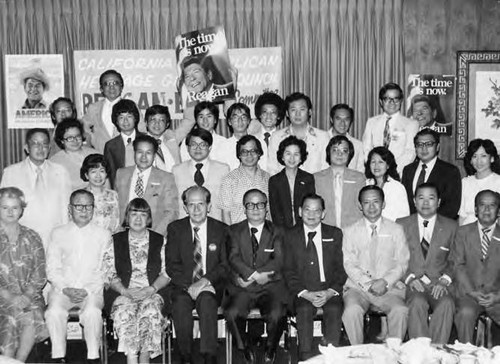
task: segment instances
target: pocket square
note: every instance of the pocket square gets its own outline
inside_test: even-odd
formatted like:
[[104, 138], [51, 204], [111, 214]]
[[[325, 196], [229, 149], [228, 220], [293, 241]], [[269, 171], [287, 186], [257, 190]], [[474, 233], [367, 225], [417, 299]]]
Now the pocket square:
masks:
[[151, 185], [154, 186], [158, 186], [161, 184], [158, 182], [151, 182]]
[[446, 247], [442, 246], [439, 247], [439, 248], [444, 251], [449, 251], [450, 249]]
[[273, 250], [275, 249], [264, 249], [264, 252], [270, 252], [270, 253], [275, 251]]
[[497, 236], [493, 236], [492, 239], [499, 241], [500, 241], [500, 238], [496, 237]]
[[332, 242], [335, 240], [332, 238], [325, 238], [321, 240], [324, 242]]
[[356, 182], [357, 181], [345, 180], [344, 179], [344, 183], [346, 183], [355, 184]]

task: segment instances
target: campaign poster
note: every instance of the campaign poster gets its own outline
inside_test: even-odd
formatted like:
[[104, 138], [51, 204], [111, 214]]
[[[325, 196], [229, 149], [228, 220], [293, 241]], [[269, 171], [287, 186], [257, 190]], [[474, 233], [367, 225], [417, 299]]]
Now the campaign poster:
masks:
[[223, 26], [214, 26], [208, 28], [187, 32], [176, 37], [175, 42], [178, 79], [177, 86], [182, 102], [183, 108], [190, 107], [201, 101], [209, 101], [218, 103], [228, 100], [234, 99], [235, 95], [234, 79], [236, 75], [236, 71], [231, 65], [229, 58], [227, 43]]
[[8, 125], [8, 129], [53, 128], [53, 124], [50, 116], [49, 107], [52, 101], [57, 98], [64, 95], [64, 75], [63, 56], [60, 54], [36, 55], [5, 55], [5, 68], [6, 94]]
[[407, 98], [407, 116], [418, 121], [421, 128], [430, 128], [442, 135], [451, 136], [453, 130], [455, 111], [454, 105], [455, 75], [416, 74], [411, 74], [408, 79]]

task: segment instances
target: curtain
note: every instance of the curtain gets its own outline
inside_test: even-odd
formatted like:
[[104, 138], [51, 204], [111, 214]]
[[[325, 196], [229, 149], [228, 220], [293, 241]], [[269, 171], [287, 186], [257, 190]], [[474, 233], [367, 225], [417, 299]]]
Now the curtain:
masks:
[[[403, 25], [403, 0], [0, 0], [0, 83], [5, 94], [4, 54], [33, 54], [60, 53], [64, 55], [66, 96], [73, 98], [73, 50], [128, 49], [174, 49], [174, 37], [181, 33], [217, 24], [224, 25], [229, 48], [282, 47], [283, 65], [283, 96], [295, 91], [303, 92], [311, 97], [313, 104], [312, 124], [326, 130], [329, 126], [329, 110], [335, 103], [346, 102], [355, 109], [355, 121], [350, 133], [360, 138], [368, 117], [379, 113], [378, 91], [385, 82], [393, 81], [404, 85]], [[5, 97], [0, 97], [1, 124], [0, 169], [23, 158], [24, 131], [7, 129]]]

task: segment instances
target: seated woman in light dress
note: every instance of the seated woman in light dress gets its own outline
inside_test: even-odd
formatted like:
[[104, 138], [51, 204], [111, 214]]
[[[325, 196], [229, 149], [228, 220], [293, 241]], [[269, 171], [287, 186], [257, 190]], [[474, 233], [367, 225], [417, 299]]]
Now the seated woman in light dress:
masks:
[[410, 212], [405, 187], [400, 183], [400, 179], [395, 158], [391, 151], [384, 147], [375, 147], [369, 152], [365, 168], [365, 175], [367, 179], [366, 185], [377, 185], [383, 189], [385, 196], [385, 207], [382, 212], [382, 216], [393, 221], [401, 217], [409, 216]]
[[105, 292], [105, 309], [110, 312], [119, 341], [118, 351], [126, 353], [128, 364], [143, 363], [149, 363], [149, 358], [154, 358], [162, 353], [162, 333], [164, 322], [162, 311], [166, 297], [166, 287], [170, 280], [165, 271], [164, 250], [164, 237], [148, 229], [152, 226], [152, 218], [150, 206], [144, 199], [134, 198], [127, 206], [123, 225], [127, 230], [113, 235], [113, 246], [105, 253], [104, 262], [107, 278], [111, 285]]
[[464, 160], [464, 165], [467, 175], [462, 180], [462, 189], [461, 204], [459, 212], [459, 225], [467, 224], [476, 221], [474, 206], [474, 200], [477, 193], [483, 190], [489, 189], [496, 192], [500, 192], [500, 163], [497, 149], [492, 141], [488, 139], [474, 139], [469, 144]]
[[21, 190], [15, 187], [0, 188], [0, 353], [24, 362], [27, 358], [35, 343], [45, 340], [48, 336], [48, 332], [43, 317], [45, 305], [42, 290], [47, 281], [45, 267], [45, 254], [40, 236], [33, 230], [19, 224], [19, 220], [26, 206], [24, 194]]
[[62, 150], [53, 155], [50, 159], [52, 162], [57, 163], [66, 168], [70, 176], [71, 182], [71, 191], [75, 190], [85, 188], [85, 182], [82, 181], [80, 177], [80, 169], [85, 157], [96, 152], [96, 150], [87, 146], [83, 145], [83, 125], [75, 118], [67, 118], [57, 125], [55, 133], [55, 142]]
[[112, 233], [116, 232], [119, 228], [120, 222], [118, 195], [116, 191], [107, 188], [107, 165], [102, 154], [90, 154], [83, 161], [80, 171], [80, 177], [83, 181], [88, 182], [86, 189], [94, 194], [94, 212], [92, 222], [102, 227], [107, 229]]

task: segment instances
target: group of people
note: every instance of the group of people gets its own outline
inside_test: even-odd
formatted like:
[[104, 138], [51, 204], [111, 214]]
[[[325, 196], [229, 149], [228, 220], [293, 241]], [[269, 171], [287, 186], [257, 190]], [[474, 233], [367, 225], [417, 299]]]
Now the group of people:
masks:
[[[361, 141], [348, 134], [355, 117], [352, 108], [342, 103], [331, 108], [328, 132], [311, 126], [312, 102], [307, 95], [295, 92], [284, 99], [273, 93], [262, 93], [255, 106], [256, 121], [245, 104], [235, 103], [224, 108], [231, 138], [217, 134], [220, 106], [208, 101], [194, 106], [194, 119], [186, 119], [173, 131], [168, 106], [154, 105], [147, 109], [143, 120], [135, 102], [122, 98], [123, 78], [117, 71], [107, 70], [99, 80], [104, 99], [90, 106], [80, 122], [71, 99], [57, 98], [49, 108], [56, 128], [53, 137], [44, 129], [30, 129], [26, 135], [26, 160], [5, 168], [0, 185], [0, 352], [24, 361], [35, 342], [51, 337], [53, 362], [66, 362], [66, 323], [69, 311], [76, 310], [83, 325], [89, 361], [98, 361], [103, 309], [112, 318], [119, 341], [118, 350], [126, 354], [128, 363], [146, 362], [160, 354], [165, 315], [172, 314], [181, 362], [192, 363], [193, 309], [199, 314], [200, 351], [206, 363], [217, 363], [217, 311], [220, 306], [244, 361], [255, 363], [254, 339], [262, 333], [258, 327], [246, 328], [245, 319], [252, 308], [258, 308], [267, 326], [264, 362], [273, 363], [287, 313], [296, 316], [300, 359], [313, 357], [313, 322], [318, 308], [322, 308], [324, 342], [339, 345], [342, 323], [351, 344], [363, 344], [363, 315], [370, 310], [384, 312], [387, 322], [381, 336], [401, 338], [427, 336], [437, 345], [448, 342], [454, 321], [460, 342], [471, 342], [477, 315], [484, 312], [500, 325], [500, 251], [496, 248], [500, 235], [496, 222], [500, 207], [499, 155], [491, 140], [476, 139], [470, 142], [464, 161], [468, 177], [462, 179], [458, 167], [439, 159], [440, 135], [431, 128], [421, 128], [418, 121], [404, 117], [400, 111], [404, 93], [398, 85], [390, 82], [380, 89], [379, 100], [383, 113], [369, 119]], [[287, 127], [277, 129], [284, 119], [291, 121]]]

